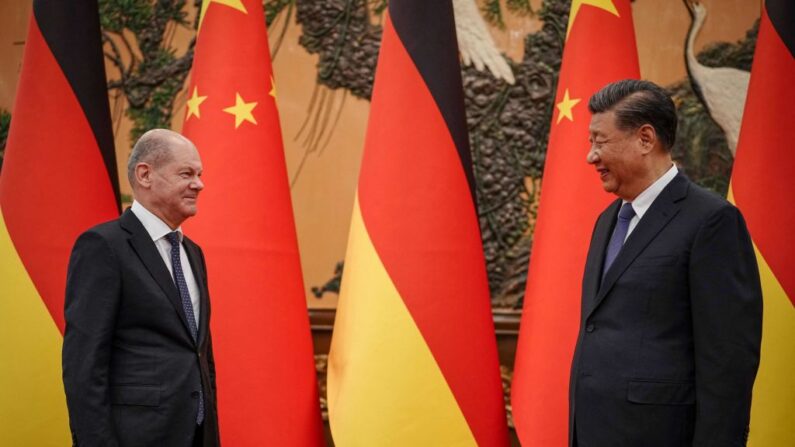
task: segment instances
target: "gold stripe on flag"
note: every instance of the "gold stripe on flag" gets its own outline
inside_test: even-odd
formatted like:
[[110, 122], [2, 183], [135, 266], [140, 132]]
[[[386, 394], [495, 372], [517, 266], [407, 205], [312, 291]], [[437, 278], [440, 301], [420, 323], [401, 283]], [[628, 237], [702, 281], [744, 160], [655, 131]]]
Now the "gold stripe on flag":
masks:
[[10, 237], [0, 209], [0, 283], [4, 292], [0, 298], [0, 351], [2, 358], [0, 375], [0, 445], [7, 446], [63, 447], [71, 444], [66, 406], [61, 376], [61, 354], [62, 338], [60, 333], [25, 269]]
[[387, 447], [432, 445], [443, 446], [477, 446], [476, 442], [456, 400], [430, 350], [378, 255], [365, 227], [357, 198], [355, 202], [346, 257], [345, 278], [342, 284], [331, 349], [328, 374], [328, 399], [331, 428], [336, 445], [344, 446], [361, 445]]
[[787, 445], [793, 438], [792, 426], [795, 391], [795, 353], [793, 349], [795, 337], [795, 309], [761, 252], [755, 247], [764, 300], [763, 317], [763, 329], [759, 371], [754, 385], [751, 415], [749, 447], [767, 447], [775, 445]]

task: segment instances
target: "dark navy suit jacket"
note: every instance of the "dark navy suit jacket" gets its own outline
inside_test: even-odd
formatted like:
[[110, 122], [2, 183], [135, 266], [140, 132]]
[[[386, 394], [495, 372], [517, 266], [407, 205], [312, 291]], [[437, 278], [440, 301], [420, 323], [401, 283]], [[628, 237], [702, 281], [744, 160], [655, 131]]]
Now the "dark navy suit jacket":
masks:
[[195, 432], [199, 396], [202, 389], [205, 405], [204, 446], [219, 445], [216, 409], [215, 372], [209, 327], [210, 309], [205, 262], [200, 247], [183, 237], [183, 244], [200, 290], [200, 317], [197, 343], [191, 336], [177, 287], [146, 229], [131, 211], [127, 209], [119, 219], [89, 229], [79, 237], [73, 249], [68, 269], [65, 308], [66, 326], [63, 349], [63, 377], [74, 444], [80, 446], [191, 446]]
[[595, 225], [583, 279], [581, 323], [571, 370], [570, 391], [570, 437], [581, 447], [643, 446], [648, 447], [689, 446], [743, 446], [747, 440], [752, 388], [758, 367], [761, 336], [762, 298], [756, 259], [742, 214], [724, 199], [703, 189], [679, 174], [666, 186], [631, 233], [610, 269], [602, 276], [605, 253], [622, 200], [615, 201], [600, 216]]

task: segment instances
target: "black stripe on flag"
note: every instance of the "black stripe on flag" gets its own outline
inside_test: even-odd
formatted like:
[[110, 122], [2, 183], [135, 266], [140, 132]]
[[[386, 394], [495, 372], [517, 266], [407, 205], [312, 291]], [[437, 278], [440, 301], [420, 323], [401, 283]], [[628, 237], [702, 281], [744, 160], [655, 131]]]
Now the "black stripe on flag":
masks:
[[452, 0], [389, 0], [389, 14], [396, 32], [434, 99], [446, 123], [459, 154], [468, 182], [473, 201], [476, 206], [475, 184], [466, 121], [464, 100]]
[[765, 7], [769, 18], [773, 26], [793, 57], [795, 57], [795, 0], [765, 0]]
[[113, 188], [117, 203], [120, 203], [120, 197], [114, 141], [108, 101], [107, 85], [103, 57], [97, 0], [33, 0], [33, 14], [43, 37], [73, 90], [89, 123], [102, 156]]

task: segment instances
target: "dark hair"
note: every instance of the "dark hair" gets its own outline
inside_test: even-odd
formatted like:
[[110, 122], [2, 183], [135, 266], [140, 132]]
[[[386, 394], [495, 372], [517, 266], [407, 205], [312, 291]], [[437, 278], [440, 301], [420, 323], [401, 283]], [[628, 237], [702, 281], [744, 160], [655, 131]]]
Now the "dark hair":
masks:
[[588, 108], [592, 114], [614, 111], [616, 118], [616, 126], [622, 130], [635, 130], [645, 124], [651, 125], [655, 130], [657, 136], [666, 150], [670, 151], [675, 141], [677, 122], [676, 108], [671, 98], [663, 88], [649, 81], [627, 79], [608, 84], [595, 93], [589, 100]]

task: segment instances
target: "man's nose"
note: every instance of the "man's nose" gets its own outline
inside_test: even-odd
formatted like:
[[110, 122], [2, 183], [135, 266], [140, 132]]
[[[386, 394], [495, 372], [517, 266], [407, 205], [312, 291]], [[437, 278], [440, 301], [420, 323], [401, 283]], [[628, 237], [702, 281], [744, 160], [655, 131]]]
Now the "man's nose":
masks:
[[200, 177], [196, 177], [193, 183], [193, 185], [194, 189], [201, 190], [204, 188], [204, 184]]
[[594, 164], [598, 162], [599, 158], [596, 152], [593, 147], [592, 145], [586, 156], [586, 162], [589, 164]]

